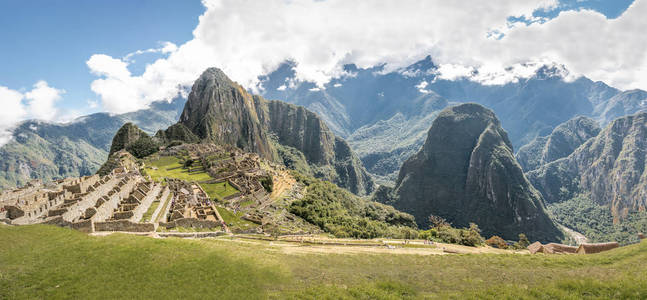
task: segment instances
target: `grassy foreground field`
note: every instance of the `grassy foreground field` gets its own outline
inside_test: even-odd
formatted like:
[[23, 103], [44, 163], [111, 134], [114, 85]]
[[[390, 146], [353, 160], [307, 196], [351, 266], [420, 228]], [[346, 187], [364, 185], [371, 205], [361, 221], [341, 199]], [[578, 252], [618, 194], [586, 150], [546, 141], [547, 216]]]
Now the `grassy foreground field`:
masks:
[[282, 248], [268, 242], [248, 242], [226, 238], [197, 240], [159, 239], [118, 234], [102, 237], [93, 237], [73, 230], [41, 225], [14, 227], [0, 225], [0, 299], [113, 298], [141, 299], [164, 298], [203, 299], [207, 298], [230, 299], [297, 298], [320, 299], [361, 298], [365, 299], [438, 298], [468, 299], [473, 298], [510, 299], [528, 298], [605, 299], [614, 298], [647, 299], [647, 242], [595, 255], [556, 256], [508, 254], [449, 255], [369, 254], [330, 254], [282, 251]]

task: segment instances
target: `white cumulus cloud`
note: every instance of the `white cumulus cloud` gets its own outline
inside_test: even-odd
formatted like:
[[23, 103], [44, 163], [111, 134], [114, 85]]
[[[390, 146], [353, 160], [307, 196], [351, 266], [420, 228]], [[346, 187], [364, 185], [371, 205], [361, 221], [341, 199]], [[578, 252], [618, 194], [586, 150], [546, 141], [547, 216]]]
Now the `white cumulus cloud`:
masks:
[[[447, 78], [467, 77], [488, 84], [499, 84], [515, 80], [535, 70], [529, 62], [554, 62], [565, 65], [573, 74], [582, 74], [621, 88], [647, 88], [647, 36], [642, 32], [647, 26], [647, 0], [637, 0], [617, 19], [609, 19], [594, 10], [564, 11], [551, 20], [537, 20], [531, 15], [534, 11], [555, 9], [559, 2], [555, 0], [497, 0], [493, 1], [397, 0], [371, 1], [317, 0], [203, 0], [206, 9], [193, 33], [193, 39], [181, 45], [167, 45], [155, 51], [165, 55], [146, 67], [142, 75], [134, 76], [128, 71], [129, 57], [121, 59], [99, 54], [92, 56], [87, 63], [91, 71], [101, 77], [92, 83], [92, 90], [100, 96], [102, 107], [111, 112], [123, 112], [143, 108], [153, 101], [173, 98], [180, 91], [179, 87], [188, 86], [208, 67], [219, 67], [233, 79], [249, 88], [254, 88], [258, 82], [257, 76], [271, 72], [287, 59], [295, 63], [296, 79], [312, 81], [321, 87], [332, 78], [343, 75], [342, 66], [352, 62], [363, 68], [385, 63], [387, 70], [396, 70], [429, 55], [440, 65], [440, 76]], [[536, 23], [508, 22], [509, 17], [519, 17]]]
[[0, 110], [0, 147], [11, 140], [13, 127], [21, 121], [28, 119], [37, 119], [47, 121], [61, 121], [62, 119], [57, 108], [54, 104], [61, 99], [61, 95], [66, 91], [50, 87], [45, 81], [38, 81], [29, 92], [23, 93], [0, 85], [0, 102], [3, 106]]

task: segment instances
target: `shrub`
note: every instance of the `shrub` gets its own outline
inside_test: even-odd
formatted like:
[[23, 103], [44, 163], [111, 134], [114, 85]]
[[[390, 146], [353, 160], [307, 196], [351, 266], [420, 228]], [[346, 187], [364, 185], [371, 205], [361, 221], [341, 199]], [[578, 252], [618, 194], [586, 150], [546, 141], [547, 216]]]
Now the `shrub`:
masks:
[[267, 176], [261, 178], [260, 181], [261, 184], [265, 190], [269, 193], [271, 193], [273, 190], [273, 179], [271, 175], [267, 175]]
[[131, 153], [135, 157], [140, 159], [155, 153], [159, 151], [159, 147], [157, 143], [151, 138], [147, 136], [141, 136], [138, 140], [126, 147], [126, 150]]
[[487, 245], [494, 248], [504, 249], [508, 249], [508, 245], [501, 237], [497, 236], [493, 236], [485, 241], [486, 245]]
[[525, 249], [530, 245], [530, 241], [528, 239], [525, 234], [521, 233], [517, 236], [519, 237], [519, 241], [515, 243], [514, 242], [513, 248], [518, 249]]

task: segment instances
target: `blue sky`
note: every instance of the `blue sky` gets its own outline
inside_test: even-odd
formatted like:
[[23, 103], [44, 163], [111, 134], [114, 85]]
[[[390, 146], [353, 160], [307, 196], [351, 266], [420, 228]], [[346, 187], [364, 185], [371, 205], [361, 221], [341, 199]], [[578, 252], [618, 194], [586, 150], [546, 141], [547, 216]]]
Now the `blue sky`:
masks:
[[[95, 94], [90, 87], [93, 81], [101, 77], [91, 73], [86, 63], [94, 54], [104, 54], [118, 63], [127, 54], [139, 50], [161, 47], [159, 43], [168, 41], [180, 46], [194, 38], [192, 32], [199, 24], [198, 17], [206, 11], [200, 0], [104, 0], [100, 1], [74, 0], [0, 0], [0, 86], [24, 93], [40, 80], [46, 81], [48, 85], [65, 91], [56, 107], [86, 113], [103, 108], [88, 108], [88, 101], [107, 101], [108, 96]], [[634, 0], [562, 0], [556, 9], [534, 12], [534, 16], [554, 18], [563, 10], [593, 9], [602, 13], [608, 18], [617, 18]], [[258, 2], [248, 1], [224, 1], [224, 7], [214, 8], [211, 16], [206, 19], [202, 32], [214, 27], [214, 35], [204, 34], [209, 41], [217, 40], [220, 21], [224, 24], [243, 20], [248, 11], [253, 11]], [[247, 64], [239, 68], [227, 67], [228, 62], [255, 58], [236, 56], [236, 48], [232, 54], [211, 53], [211, 59], [204, 59], [224, 68], [236, 79], [253, 78], [257, 73], [246, 77], [235, 72], [239, 69], [246, 70]], [[143, 73], [147, 64], [166, 57], [158, 52], [134, 56], [134, 60], [127, 63], [128, 70], [135, 78]], [[321, 67], [316, 65], [309, 70], [307, 58], [313, 57], [313, 53], [305, 53], [301, 66], [305, 66], [299, 73], [306, 74], [305, 79], [324, 80], [331, 72], [322, 74]], [[235, 32], [244, 39], [237, 41], [232, 39], [231, 43], [239, 43], [247, 48], [257, 46], [246, 35], [256, 37], [264, 35], [252, 35], [252, 30], [263, 30], [250, 25], [249, 31]], [[264, 66], [277, 61], [282, 52], [276, 51], [276, 56], [260, 59], [258, 64]], [[314, 42], [310, 50], [320, 48], [316, 41], [294, 38], [300, 43]], [[262, 16], [266, 13], [273, 14], [273, 10], [263, 7], [257, 13]], [[211, 50], [218, 51], [223, 47], [222, 41], [217, 41]], [[222, 56], [229, 61], [218, 61], [217, 56]], [[357, 53], [350, 45], [348, 50], [348, 53]], [[257, 47], [266, 47], [263, 40]], [[250, 51], [250, 55], [265, 53]], [[239, 28], [222, 26], [228, 30]], [[379, 61], [380, 57], [366, 59]], [[282, 18], [273, 15], [267, 18]], [[251, 70], [260, 70], [255, 65]], [[148, 87], [142, 93], [152, 90]], [[290, 56], [291, 48], [285, 56]], [[312, 60], [317, 63], [323, 59]]]
[[[0, 0], [0, 86], [5, 86], [15, 90], [30, 89], [37, 80], [46, 80], [49, 85], [66, 91], [60, 104], [64, 108], [76, 109], [87, 104], [87, 100], [98, 98], [90, 89], [90, 84], [97, 77], [90, 73], [85, 63], [93, 54], [102, 53], [120, 57], [137, 50], [158, 47], [160, 41], [168, 41], [178, 44], [184, 43], [192, 38], [192, 31], [198, 23], [198, 17], [204, 12], [204, 8], [199, 0], [106, 0], [97, 1], [76, 0]], [[142, 73], [145, 63], [152, 61], [157, 55], [149, 54], [136, 57], [136, 63], [129, 67], [134, 74]]]

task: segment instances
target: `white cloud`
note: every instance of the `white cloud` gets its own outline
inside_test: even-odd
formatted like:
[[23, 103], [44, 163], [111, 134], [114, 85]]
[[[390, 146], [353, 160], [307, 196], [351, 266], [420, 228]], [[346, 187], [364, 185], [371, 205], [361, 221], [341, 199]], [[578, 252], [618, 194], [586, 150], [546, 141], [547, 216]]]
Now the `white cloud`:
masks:
[[414, 87], [417, 88], [420, 93], [426, 94], [430, 92], [430, 91], [425, 89], [428, 85], [429, 84], [427, 81], [423, 81]]
[[[441, 76], [448, 78], [460, 77], [478, 69], [478, 76], [471, 78], [489, 84], [498, 84], [524, 76], [529, 69], [527, 62], [556, 62], [564, 65], [575, 74], [584, 74], [595, 80], [602, 80], [621, 88], [639, 87], [647, 88], [647, 36], [642, 32], [647, 26], [647, 0], [636, 0], [622, 16], [611, 20], [596, 12], [585, 10], [563, 12], [551, 21], [532, 17], [533, 11], [554, 9], [559, 3], [555, 0], [446, 1], [442, 0], [387, 0], [378, 2], [334, 0], [264, 0], [203, 0], [206, 9], [193, 33], [193, 39], [182, 45], [163, 47], [165, 56], [148, 65], [141, 76], [132, 76], [128, 70], [128, 58], [118, 59], [102, 55], [94, 55], [87, 61], [91, 71], [101, 77], [92, 84], [92, 90], [101, 97], [103, 107], [112, 112], [123, 112], [143, 108], [153, 101], [172, 98], [178, 93], [178, 86], [188, 86], [208, 67], [219, 67], [233, 79], [249, 88], [254, 88], [258, 81], [257, 76], [268, 73], [287, 60], [295, 62], [296, 79], [313, 81], [320, 87], [331, 79], [343, 74], [342, 65], [353, 62], [360, 67], [369, 67], [386, 62], [387, 72], [406, 66], [430, 54], [435, 62], [443, 66]], [[533, 23], [507, 22], [509, 16], [525, 18]], [[504, 74], [511, 69], [513, 74]]]
[[43, 81], [38, 81], [32, 90], [24, 94], [24, 96], [27, 100], [28, 110], [32, 118], [49, 121], [55, 120], [57, 117], [58, 111], [55, 106], [55, 102], [61, 99], [61, 95], [66, 91], [53, 88], [48, 86], [47, 82]]
[[40, 81], [33, 85], [33, 89], [25, 93], [10, 89], [6, 87], [0, 86], [0, 103], [2, 103], [2, 109], [0, 109], [0, 147], [11, 140], [13, 127], [21, 121], [33, 118], [48, 121], [60, 121], [59, 111], [55, 106], [56, 102], [61, 99], [61, 95], [66, 91], [49, 87], [46, 81]]

